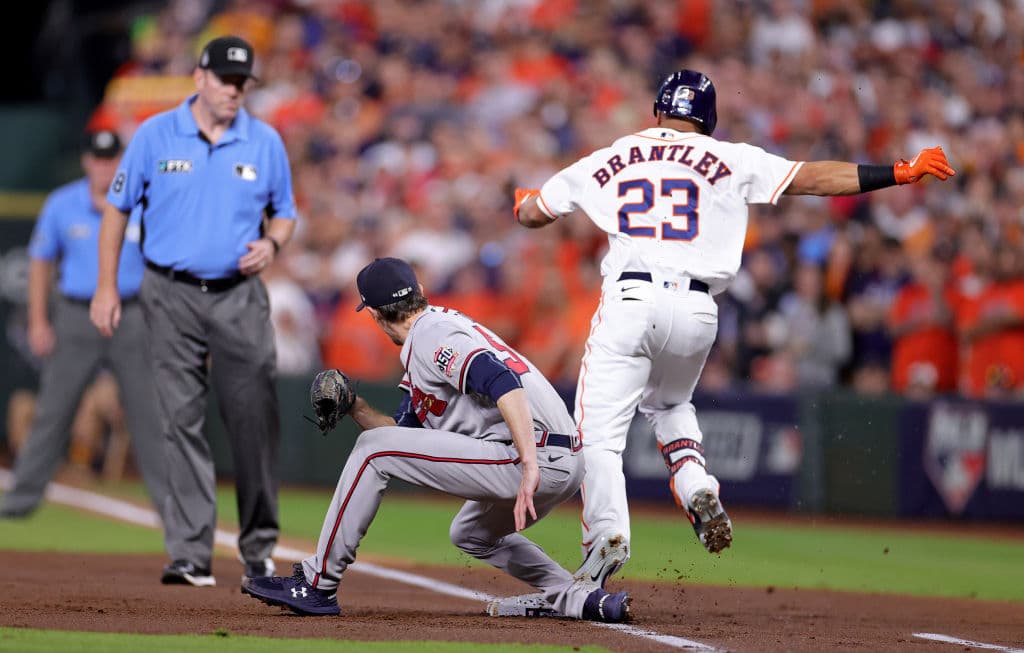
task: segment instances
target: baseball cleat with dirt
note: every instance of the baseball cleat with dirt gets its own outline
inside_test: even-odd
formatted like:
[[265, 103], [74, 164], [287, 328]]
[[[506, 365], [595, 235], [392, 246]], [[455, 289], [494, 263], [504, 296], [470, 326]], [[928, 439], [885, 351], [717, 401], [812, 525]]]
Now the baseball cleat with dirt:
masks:
[[552, 607], [550, 603], [544, 599], [544, 595], [540, 593], [535, 593], [494, 599], [488, 602], [486, 609], [487, 614], [493, 617], [565, 617], [565, 615]]
[[590, 548], [584, 561], [574, 574], [574, 579], [598, 583], [603, 588], [609, 576], [617, 572], [628, 560], [630, 556], [630, 547], [628, 539], [622, 534], [599, 536]]
[[708, 488], [697, 491], [691, 498], [688, 513], [695, 532], [699, 540], [710, 553], [719, 553], [730, 546], [732, 541], [732, 523], [724, 509], [718, 496], [714, 489]]

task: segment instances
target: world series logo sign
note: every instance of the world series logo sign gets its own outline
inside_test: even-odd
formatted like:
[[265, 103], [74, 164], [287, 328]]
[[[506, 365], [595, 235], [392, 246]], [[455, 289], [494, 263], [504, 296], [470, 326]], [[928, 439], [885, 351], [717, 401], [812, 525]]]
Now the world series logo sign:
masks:
[[925, 471], [950, 513], [957, 515], [961, 514], [977, 488], [985, 473], [988, 432], [988, 416], [982, 409], [963, 406], [937, 404], [931, 410], [924, 454]]

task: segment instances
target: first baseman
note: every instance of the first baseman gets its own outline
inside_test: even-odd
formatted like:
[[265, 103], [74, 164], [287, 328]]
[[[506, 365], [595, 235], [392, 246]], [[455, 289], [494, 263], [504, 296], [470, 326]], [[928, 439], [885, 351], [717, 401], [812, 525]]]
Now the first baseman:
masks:
[[717, 119], [715, 86], [700, 71], [680, 70], [663, 79], [654, 101], [655, 126], [621, 138], [553, 175], [540, 189], [517, 189], [515, 215], [525, 227], [543, 227], [579, 208], [609, 237], [609, 250], [602, 263], [602, 294], [585, 348], [576, 390], [575, 421], [583, 442], [587, 469], [582, 491], [583, 564], [577, 574], [602, 583], [629, 558], [630, 524], [621, 459], [629, 425], [637, 409], [651, 421], [668, 471], [671, 494], [689, 518], [702, 545], [716, 554], [732, 543], [732, 524], [720, 501], [718, 480], [707, 472], [700, 430], [691, 398], [716, 335], [718, 320], [715, 296], [726, 289], [739, 269], [748, 220], [748, 204], [776, 203], [782, 195], [848, 195], [917, 181], [929, 174], [944, 180], [954, 174], [940, 148], [924, 149], [911, 160], [878, 166], [835, 161], [800, 162], [787, 160], [750, 145], [713, 139]]
[[[580, 582], [520, 532], [577, 492], [585, 470], [573, 422], [561, 398], [536, 367], [485, 327], [450, 309], [429, 305], [411, 267], [401, 259], [385, 258], [373, 261], [358, 274], [357, 283], [362, 302], [356, 310], [367, 309], [379, 326], [400, 348], [405, 373], [399, 387], [407, 393], [394, 417], [381, 413], [358, 397], [341, 405], [364, 430], [345, 464], [322, 528], [315, 553], [298, 564], [292, 577], [253, 578], [243, 581], [243, 591], [271, 605], [281, 605], [301, 615], [332, 615], [340, 613], [336, 595], [346, 569], [355, 560], [357, 547], [372, 522], [391, 477], [465, 498], [465, 503], [450, 526], [451, 541], [463, 551], [535, 587], [558, 614], [579, 618], [613, 622], [627, 619], [630, 599], [626, 593], [607, 594], [596, 582]], [[331, 386], [345, 378], [335, 372]], [[323, 374], [314, 383], [314, 401]]]

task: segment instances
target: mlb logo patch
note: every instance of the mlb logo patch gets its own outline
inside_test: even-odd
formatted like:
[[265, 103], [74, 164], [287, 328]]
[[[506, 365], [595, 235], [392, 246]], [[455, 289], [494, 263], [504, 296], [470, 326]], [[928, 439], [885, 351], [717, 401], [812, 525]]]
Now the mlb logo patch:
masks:
[[237, 176], [246, 181], [255, 181], [257, 178], [257, 171], [255, 166], [248, 164], [240, 164], [235, 164], [234, 171]]
[[226, 55], [227, 60], [244, 63], [248, 61], [248, 53], [244, 48], [236, 47], [227, 48]]

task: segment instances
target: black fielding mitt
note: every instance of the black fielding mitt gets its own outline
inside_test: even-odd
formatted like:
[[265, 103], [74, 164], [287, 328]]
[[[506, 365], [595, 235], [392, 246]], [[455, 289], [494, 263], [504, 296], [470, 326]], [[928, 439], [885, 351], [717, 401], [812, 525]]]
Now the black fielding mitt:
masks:
[[312, 383], [310, 390], [310, 398], [317, 420], [317, 425], [323, 435], [334, 429], [340, 419], [350, 411], [354, 403], [356, 395], [354, 386], [348, 377], [338, 369], [328, 369], [318, 373]]

